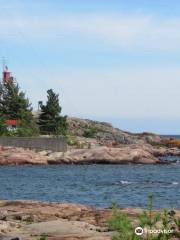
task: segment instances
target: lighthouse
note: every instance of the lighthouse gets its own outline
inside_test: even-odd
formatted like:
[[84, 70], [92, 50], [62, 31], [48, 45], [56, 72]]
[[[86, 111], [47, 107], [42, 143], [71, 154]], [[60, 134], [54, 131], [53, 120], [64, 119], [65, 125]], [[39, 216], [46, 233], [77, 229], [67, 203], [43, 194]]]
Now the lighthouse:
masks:
[[3, 78], [2, 78], [4, 83], [6, 83], [13, 80], [13, 78], [10, 71], [9, 70], [7, 66], [5, 66], [3, 70]]

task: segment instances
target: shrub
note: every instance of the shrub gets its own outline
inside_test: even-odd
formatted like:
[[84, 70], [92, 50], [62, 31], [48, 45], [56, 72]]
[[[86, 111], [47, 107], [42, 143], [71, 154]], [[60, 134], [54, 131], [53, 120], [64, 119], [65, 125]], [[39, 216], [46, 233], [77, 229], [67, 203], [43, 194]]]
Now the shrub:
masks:
[[112, 240], [136, 240], [141, 239], [136, 236], [134, 232], [134, 228], [131, 222], [131, 221], [127, 215], [127, 214], [122, 213], [119, 211], [118, 211], [116, 207], [114, 208], [113, 206], [113, 216], [111, 220], [109, 222], [110, 229], [114, 231], [117, 231], [118, 233], [117, 235], [113, 236]]
[[43, 235], [42, 234], [38, 240], [48, 240], [48, 236], [44, 234]]
[[87, 138], [91, 138], [95, 137], [96, 132], [97, 134], [97, 129], [92, 127], [90, 127], [86, 129], [85, 130], [83, 134], [83, 136]]
[[67, 135], [66, 138], [67, 144], [70, 146], [72, 146], [76, 148], [84, 148], [84, 144], [80, 143], [75, 136], [73, 136]]
[[[139, 240], [143, 239], [150, 240], [163, 240], [180, 239], [180, 219], [176, 218], [176, 214], [173, 210], [169, 211], [164, 209], [163, 213], [158, 213], [153, 211], [153, 205], [154, 197], [151, 193], [148, 198], [148, 209], [143, 211], [143, 213], [139, 215], [137, 220], [138, 220], [136, 224], [128, 217], [128, 215], [123, 213], [119, 211], [118, 210], [116, 206], [114, 207], [113, 205], [113, 215], [110, 221], [109, 222], [109, 226], [111, 230], [117, 231], [117, 234], [111, 239], [116, 240]], [[135, 229], [137, 226], [138, 223], [138, 227], [142, 227], [142, 228], [147, 230], [142, 236], [139, 236], [135, 235]], [[160, 233], [155, 234], [151, 234], [148, 230], [156, 230], [160, 230]], [[168, 234], [164, 231], [166, 230], [172, 230], [172, 232]]]

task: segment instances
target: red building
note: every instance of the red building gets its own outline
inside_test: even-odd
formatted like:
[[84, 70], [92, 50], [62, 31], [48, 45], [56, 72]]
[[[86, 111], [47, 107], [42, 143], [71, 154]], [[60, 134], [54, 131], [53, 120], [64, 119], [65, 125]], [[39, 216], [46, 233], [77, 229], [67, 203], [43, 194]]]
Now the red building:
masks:
[[5, 122], [7, 126], [8, 129], [11, 130], [15, 130], [17, 127], [17, 120], [13, 119], [9, 119], [11, 120], [6, 120]]

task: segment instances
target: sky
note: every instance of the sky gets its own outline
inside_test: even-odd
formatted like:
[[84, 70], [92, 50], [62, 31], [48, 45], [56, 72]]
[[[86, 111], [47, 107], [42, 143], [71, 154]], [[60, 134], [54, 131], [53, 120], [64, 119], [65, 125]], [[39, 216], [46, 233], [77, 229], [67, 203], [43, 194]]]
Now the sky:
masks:
[[63, 114], [103, 121], [109, 121], [115, 126], [128, 131], [139, 132], [146, 131], [164, 134], [180, 134], [180, 22], [180, 0], [174, 0], [82, 0], [25, 0], [0, 0], [0, 58], [4, 57], [9, 68], [13, 73], [22, 89], [26, 93], [36, 110], [38, 100], [46, 101], [46, 91], [51, 88], [60, 95], [60, 100], [63, 110]]

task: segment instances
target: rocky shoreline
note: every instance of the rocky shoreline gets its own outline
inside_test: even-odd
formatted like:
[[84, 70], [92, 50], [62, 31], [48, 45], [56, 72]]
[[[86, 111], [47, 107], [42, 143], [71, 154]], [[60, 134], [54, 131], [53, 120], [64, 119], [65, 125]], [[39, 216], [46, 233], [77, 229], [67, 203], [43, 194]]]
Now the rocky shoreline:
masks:
[[112, 236], [112, 232], [109, 232], [107, 225], [107, 221], [112, 215], [112, 210], [108, 209], [100, 210], [90, 207], [78, 204], [56, 203], [50, 203], [31, 201], [0, 201], [0, 239], [11, 239], [15, 238], [20, 239], [37, 239], [43, 235], [47, 235], [48, 239], [53, 240], [57, 239], [62, 240], [81, 240], [85, 239], [94, 240], [94, 239], [101, 240], [110, 240]]
[[0, 147], [0, 165], [24, 165], [29, 164], [36, 165], [59, 164], [168, 164], [173, 162], [165, 161], [161, 160], [160, 157], [169, 156], [180, 156], [180, 148], [154, 147], [149, 144], [132, 144], [130, 145], [123, 145], [119, 147], [109, 147], [105, 146], [88, 149], [71, 149], [64, 153], [62, 152], [58, 152], [44, 151], [38, 152], [31, 150], [19, 148], [7, 147]]
[[163, 148], [165, 147], [157, 148], [153, 147], [148, 144], [141, 144], [143, 145], [135, 144], [131, 145], [123, 145], [117, 148], [107, 147], [105, 146], [92, 149], [78, 149], [69, 151], [65, 153], [53, 153], [48, 156], [48, 164], [63, 164], [61, 163], [70, 164], [126, 164], [167, 164], [171, 162], [161, 160], [160, 157], [171, 156], [180, 156], [180, 149], [176, 148]]
[[90, 207], [78, 204], [56, 203], [51, 203], [31, 201], [0, 201], [0, 229], [1, 237], [7, 237], [11, 238], [17, 237], [20, 239], [36, 239], [43, 235], [47, 235], [49, 240], [53, 240], [57, 239], [61, 240], [65, 240], [87, 239], [91, 240], [95, 239], [99, 240], [104, 239], [111, 240], [112, 233], [108, 231], [106, 221], [111, 217], [112, 213], [111, 209], [100, 210]]
[[[8, 240], [9, 239], [37, 239], [44, 235], [48, 236], [48, 240], [85, 240], [83, 239], [92, 240], [110, 240], [114, 233], [109, 230], [107, 223], [112, 216], [112, 209], [96, 209], [96, 208], [79, 204], [63, 203], [53, 203], [33, 201], [6, 201], [0, 200], [0, 239]], [[136, 221], [137, 215], [142, 213], [142, 209], [125, 208], [120, 210], [127, 215], [134, 221]], [[180, 217], [180, 210], [176, 210], [177, 217]]]
[[[69, 120], [70, 137], [68, 140], [68, 152], [37, 151], [28, 149], [0, 146], [0, 166], [15, 165], [36, 165], [69, 164], [166, 164], [175, 163], [175, 161], [162, 160], [162, 157], [173, 156], [180, 157], [180, 143], [173, 139], [161, 137], [150, 133], [136, 134], [128, 133], [112, 127], [110, 124], [97, 122], [89, 120], [85, 120], [73, 118]], [[53, 203], [34, 201], [12, 201], [0, 200], [0, 240], [29, 240], [46, 239], [40, 237], [48, 236], [48, 240], [111, 240], [114, 232], [110, 231], [107, 222], [112, 217], [113, 209], [97, 209], [92, 207], [79, 204], [67, 203]], [[133, 222], [137, 222], [137, 216], [144, 210], [132, 208], [119, 209], [131, 218]], [[177, 217], [180, 217], [180, 210], [176, 210]]]
[[173, 162], [163, 161], [161, 157], [172, 156], [180, 156], [180, 141], [176, 140], [177, 139], [166, 138], [150, 133], [135, 134], [129, 133], [113, 127], [111, 124], [84, 119], [74, 118], [68, 118], [69, 134], [67, 137], [68, 148], [67, 152], [37, 151], [26, 149], [0, 146], [0, 165], [20, 165], [29, 164], [36, 165], [59, 164], [168, 164]]
[[0, 165], [22, 165], [29, 164], [36, 165], [59, 164], [160, 164], [169, 163], [168, 161], [164, 161], [160, 159], [160, 157], [169, 156], [180, 156], [180, 148], [154, 147], [148, 144], [133, 144], [131, 145], [124, 145], [120, 147], [116, 148], [103, 146], [90, 149], [71, 149], [64, 153], [62, 152], [58, 152], [44, 151], [38, 152], [31, 150], [19, 148], [7, 147], [0, 147]]

